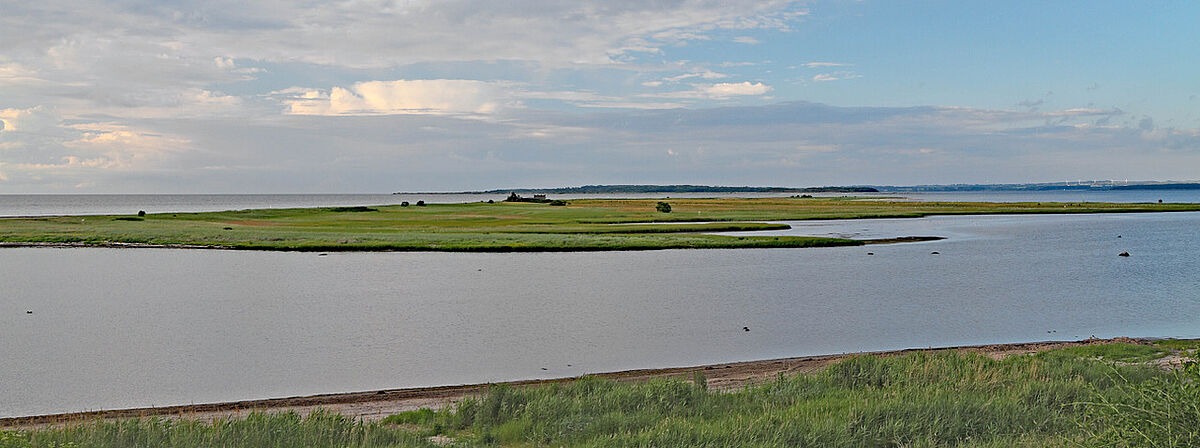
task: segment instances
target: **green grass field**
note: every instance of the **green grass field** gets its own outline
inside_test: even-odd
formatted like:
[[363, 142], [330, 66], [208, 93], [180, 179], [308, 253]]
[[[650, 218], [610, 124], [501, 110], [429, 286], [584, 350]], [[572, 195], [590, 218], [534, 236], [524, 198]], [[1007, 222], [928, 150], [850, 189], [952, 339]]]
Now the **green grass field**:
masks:
[[1148, 360], [1175, 350], [1168, 346], [1114, 344], [1012, 356], [1000, 361], [977, 354], [947, 352], [849, 358], [814, 374], [781, 377], [767, 383], [734, 391], [709, 391], [701, 374], [690, 381], [661, 379], [633, 385], [592, 379], [528, 388], [493, 387], [483, 396], [437, 412], [426, 409], [394, 415], [379, 422], [364, 422], [324, 412], [303, 417], [294, 413], [256, 414], [248, 418], [210, 422], [151, 419], [85, 423], [39, 430], [0, 432], [0, 448], [85, 447], [403, 447], [437, 445], [474, 446], [817, 447], [935, 447], [1150, 446], [1179, 447], [1200, 445], [1200, 370], [1193, 366], [1171, 371], [1149, 364], [1131, 364], [1117, 359]]
[[397, 206], [250, 210], [223, 212], [162, 214], [110, 216], [74, 216], [0, 219], [0, 243], [67, 243], [85, 245], [134, 244], [221, 247], [240, 249], [329, 251], [396, 250], [449, 251], [553, 251], [632, 250], [684, 248], [754, 248], [859, 245], [860, 241], [831, 238], [711, 235], [707, 232], [779, 229], [781, 225], [754, 221], [898, 217], [916, 217], [939, 214], [1005, 214], [1198, 211], [1200, 204], [1014, 203], [975, 203], [862, 200], [854, 198], [721, 198], [717, 199], [670, 199], [672, 213], [656, 212], [656, 200], [576, 200], [565, 206], [530, 203], [499, 203], [435, 204], [405, 207]]

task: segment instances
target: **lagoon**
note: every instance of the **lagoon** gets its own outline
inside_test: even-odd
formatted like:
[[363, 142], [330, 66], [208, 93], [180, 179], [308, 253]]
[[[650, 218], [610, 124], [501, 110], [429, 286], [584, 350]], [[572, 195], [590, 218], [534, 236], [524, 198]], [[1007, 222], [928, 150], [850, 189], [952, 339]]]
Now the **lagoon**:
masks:
[[0, 258], [0, 416], [193, 403], [404, 387], [570, 376], [591, 372], [900, 348], [1124, 336], [1200, 338], [1200, 213], [1013, 216], [938, 216], [929, 218], [795, 222], [791, 234], [891, 237], [913, 235], [947, 236], [934, 242], [860, 247], [573, 253], [336, 253], [332, 254], [161, 249], [3, 249]]

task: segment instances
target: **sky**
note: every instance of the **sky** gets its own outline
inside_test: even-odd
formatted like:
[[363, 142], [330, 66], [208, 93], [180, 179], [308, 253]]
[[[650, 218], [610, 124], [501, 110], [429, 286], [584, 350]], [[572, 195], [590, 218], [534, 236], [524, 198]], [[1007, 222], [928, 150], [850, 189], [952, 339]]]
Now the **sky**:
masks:
[[678, 184], [786, 186], [1052, 182], [1083, 179], [1200, 180], [1200, 2], [1023, 1], [509, 0], [190, 1], [0, 0], [0, 193], [373, 193], [618, 184]]

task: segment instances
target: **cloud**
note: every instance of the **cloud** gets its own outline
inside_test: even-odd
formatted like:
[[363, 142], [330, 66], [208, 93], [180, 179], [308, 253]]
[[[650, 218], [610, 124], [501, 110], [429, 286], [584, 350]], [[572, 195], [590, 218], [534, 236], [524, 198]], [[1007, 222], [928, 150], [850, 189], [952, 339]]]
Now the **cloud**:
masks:
[[761, 41], [753, 37], [749, 36], [738, 36], [733, 38], [733, 42], [751, 45], [755, 45], [761, 43]]
[[[632, 52], [651, 52], [683, 42], [708, 38], [713, 30], [786, 29], [805, 13], [791, 0], [734, 0], [718, 2], [703, 0], [673, 0], [654, 2], [590, 0], [548, 3], [535, 0], [519, 0], [501, 3], [471, 0], [393, 2], [378, 0], [334, 2], [264, 2], [253, 4], [226, 1], [145, 3], [119, 7], [98, 3], [49, 0], [10, 7], [0, 22], [0, 41], [18, 49], [43, 52], [61, 42], [102, 42], [113, 50], [138, 47], [138, 43], [173, 44], [177, 52], [211, 61], [215, 57], [275, 61], [301, 61], [316, 64], [361, 67], [384, 67], [426, 61], [532, 60], [548, 65], [613, 63]], [[86, 55], [60, 47], [52, 52], [63, 62]], [[112, 56], [109, 50], [99, 57]]]
[[849, 66], [850, 64], [830, 62], [810, 62], [802, 64], [802, 65], [809, 68], [837, 67], [845, 66]]
[[[990, 178], [1022, 181], [1068, 177], [1185, 177], [1200, 159], [1200, 131], [1157, 127], [1151, 134], [1137, 127], [1140, 114], [1126, 125], [1102, 127], [1089, 124], [1124, 113], [1116, 110], [1067, 109], [1044, 112], [936, 106], [902, 107], [840, 107], [817, 103], [792, 102], [763, 105], [643, 110], [590, 107], [572, 111], [525, 108], [502, 109], [494, 120], [463, 120], [452, 114], [361, 115], [335, 119], [317, 115], [279, 115], [246, 119], [225, 117], [122, 123], [60, 121], [46, 131], [57, 143], [0, 150], [7, 191], [74, 191], [75, 185], [91, 182], [90, 191], [136, 191], [142, 185], [170, 185], [157, 191], [377, 191], [494, 188], [498, 185], [669, 182], [801, 185], [875, 183], [906, 184], [976, 181], [963, 175], [987, 167]], [[0, 131], [0, 144], [32, 136]], [[1065, 162], [1080, 157], [1095, 161], [1085, 167]], [[285, 95], [302, 96], [310, 89], [293, 89]], [[1048, 127], [1044, 122], [1066, 120]]]
[[772, 88], [760, 82], [757, 83], [743, 82], [741, 83], [720, 83], [702, 87], [699, 89], [703, 92], [710, 98], [719, 99], [745, 95], [762, 95], [772, 90]]
[[55, 109], [41, 106], [31, 108], [0, 110], [0, 119], [4, 124], [0, 137], [0, 164], [6, 185], [21, 184], [58, 188], [91, 185], [90, 180], [123, 172], [151, 172], [165, 169], [181, 154], [196, 150], [186, 138], [113, 122], [66, 120]]
[[0, 109], [0, 132], [13, 133], [44, 134], [53, 133], [61, 120], [59, 114], [52, 108], [41, 106], [37, 106], [26, 109]]
[[722, 100], [740, 96], [747, 96], [762, 95], [772, 90], [773, 88], [761, 82], [752, 83], [747, 81], [746, 82], [736, 83], [692, 84], [692, 89], [689, 90], [640, 95], [643, 97], [658, 98], [697, 99]]
[[688, 73], [671, 77], [663, 78], [663, 81], [668, 82], [677, 82], [682, 80], [691, 78], [714, 79], [719, 79], [728, 77], [730, 75], [714, 72], [710, 70], [702, 70], [704, 71]]
[[432, 79], [428, 80], [404, 80], [359, 82], [347, 88], [334, 87], [328, 92], [313, 90], [289, 91], [294, 94], [283, 102], [288, 106], [287, 113], [299, 115], [344, 115], [449, 114], [472, 114], [483, 115], [495, 113], [504, 107], [515, 105], [508, 85], [501, 83], [454, 79]]
[[813, 76], [812, 81], [821, 82], [860, 78], [863, 76], [853, 72], [847, 71], [838, 71], [840, 72], [827, 73], [823, 73]]

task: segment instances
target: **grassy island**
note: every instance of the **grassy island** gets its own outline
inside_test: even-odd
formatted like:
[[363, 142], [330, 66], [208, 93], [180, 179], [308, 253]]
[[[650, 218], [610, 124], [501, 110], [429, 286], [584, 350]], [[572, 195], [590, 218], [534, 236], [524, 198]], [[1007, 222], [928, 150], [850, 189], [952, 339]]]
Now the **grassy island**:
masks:
[[243, 210], [223, 212], [0, 218], [0, 245], [148, 246], [311, 251], [577, 251], [694, 248], [762, 248], [858, 245], [877, 241], [791, 236], [738, 236], [716, 235], [712, 232], [782, 229], [785, 225], [755, 221], [918, 217], [955, 214], [1029, 214], [1200, 211], [1200, 204], [1026, 203], [924, 202], [854, 198], [781, 197], [777, 198], [710, 198], [668, 199], [672, 211], [666, 214], [655, 209], [660, 199], [603, 199], [573, 200], [566, 204], [514, 202]]

